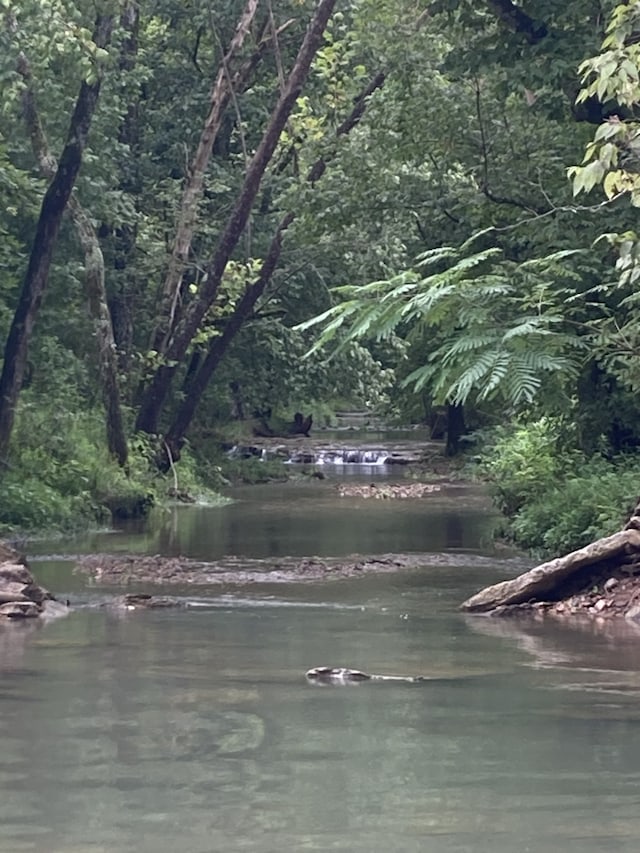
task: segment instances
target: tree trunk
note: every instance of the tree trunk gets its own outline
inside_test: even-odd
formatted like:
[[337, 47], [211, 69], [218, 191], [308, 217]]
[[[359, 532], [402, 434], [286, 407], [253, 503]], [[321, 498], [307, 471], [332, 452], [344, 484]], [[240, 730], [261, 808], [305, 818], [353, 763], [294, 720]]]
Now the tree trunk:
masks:
[[104, 260], [97, 236], [89, 218], [76, 199], [72, 199], [70, 205], [71, 213], [85, 256], [85, 284], [89, 313], [92, 320], [98, 348], [103, 401], [106, 415], [107, 442], [109, 451], [117, 460], [121, 468], [127, 464], [128, 454], [128, 447], [122, 412], [120, 386], [118, 375], [117, 349], [114, 339], [111, 317], [106, 298], [104, 274]]
[[247, 223], [265, 171], [274, 153], [281, 134], [305, 82], [313, 59], [321, 43], [322, 36], [337, 0], [319, 0], [313, 19], [310, 23], [292, 69], [278, 99], [259, 145], [249, 164], [242, 188], [220, 238], [214, 255], [207, 269], [205, 278], [197, 298], [190, 304], [172, 336], [166, 349], [164, 363], [157, 368], [142, 399], [135, 429], [153, 434], [158, 432], [158, 423], [164, 402], [169, 392], [174, 375], [202, 321], [216, 297], [227, 263], [241, 236]]
[[[250, 315], [256, 303], [265, 290], [277, 265], [281, 250], [283, 235], [293, 220], [293, 215], [289, 214], [281, 222], [273, 239], [257, 280], [245, 290], [232, 315], [227, 322], [221, 335], [215, 338], [210, 346], [205, 360], [190, 381], [187, 393], [171, 425], [164, 438], [164, 444], [170, 449], [174, 462], [179, 458], [181, 448], [199, 402], [214, 372], [242, 325]], [[161, 469], [166, 466], [160, 457]]]
[[[128, 449], [122, 414], [116, 351], [110, 314], [107, 304], [104, 277], [104, 260], [97, 235], [90, 219], [75, 196], [69, 198], [69, 209], [85, 255], [86, 292], [90, 317], [93, 321], [95, 336], [97, 340], [103, 400], [105, 408], [108, 450], [123, 468], [127, 464]], [[39, 116], [31, 83], [30, 69], [26, 57], [20, 57], [19, 70], [27, 85], [23, 95], [23, 105], [26, 122], [36, 159], [44, 176], [51, 180], [55, 175], [57, 165], [49, 150], [45, 134]]]
[[221, 61], [210, 95], [210, 109], [204, 125], [196, 151], [189, 166], [178, 217], [172, 251], [163, 287], [156, 327], [153, 338], [152, 349], [158, 352], [163, 352], [175, 323], [180, 293], [180, 285], [189, 254], [198, 214], [198, 207], [202, 194], [205, 173], [209, 162], [214, 144], [220, 129], [225, 111], [238, 84], [247, 80], [252, 64], [245, 65], [241, 80], [231, 80], [229, 65], [242, 46], [256, 12], [259, 0], [248, 0], [228, 49]]
[[[221, 335], [213, 340], [210, 346], [208, 355], [196, 374], [189, 377], [188, 390], [165, 437], [165, 441], [173, 453], [174, 459], [179, 458], [180, 450], [195, 413], [197, 406], [213, 375], [233, 340], [252, 311], [260, 297], [264, 294], [279, 260], [284, 234], [296, 216], [290, 211], [281, 221], [277, 229], [262, 267], [259, 278], [247, 288], [227, 322]], [[355, 99], [352, 111], [336, 130], [336, 136], [346, 135], [357, 125], [365, 112], [369, 97], [385, 83], [385, 72], [379, 72]], [[314, 185], [326, 171], [326, 158], [319, 158], [312, 166], [307, 176], [307, 181]], [[161, 455], [161, 467], [164, 465]]]
[[[29, 343], [46, 286], [53, 253], [63, 215], [78, 174], [92, 118], [97, 104], [101, 82], [99, 76], [94, 83], [82, 82], [71, 120], [66, 142], [55, 175], [44, 196], [31, 252], [17, 308], [14, 315], [5, 347], [3, 368], [0, 378], [0, 462], [5, 463], [15, 417], [15, 411], [27, 360]], [[98, 47], [105, 47], [109, 42], [113, 25], [113, 16], [98, 16], [93, 38]]]
[[534, 45], [546, 38], [549, 32], [547, 25], [543, 22], [534, 20], [521, 8], [510, 0], [487, 0], [487, 4], [496, 16], [500, 20], [514, 33], [522, 35], [530, 45]]
[[454, 456], [459, 452], [460, 446], [460, 441], [466, 430], [464, 415], [464, 406], [461, 404], [448, 404], [447, 409], [447, 432], [445, 452], [446, 456]]
[[[140, 294], [140, 284], [129, 274], [136, 247], [138, 227], [135, 218], [133, 222], [121, 221], [113, 224], [113, 265], [114, 275], [110, 277], [110, 290], [109, 305], [120, 374], [126, 377], [132, 374], [131, 365], [134, 341], [133, 305]], [[140, 87], [136, 86], [128, 95], [129, 100], [118, 132], [118, 141], [126, 147], [127, 154], [119, 162], [120, 171], [119, 190], [132, 198], [133, 206], [138, 210], [138, 198], [143, 190], [140, 172]], [[119, 69], [124, 78], [136, 69], [139, 44], [140, 10], [137, 0], [127, 0], [121, 12], [120, 21], [123, 36], [120, 48]]]

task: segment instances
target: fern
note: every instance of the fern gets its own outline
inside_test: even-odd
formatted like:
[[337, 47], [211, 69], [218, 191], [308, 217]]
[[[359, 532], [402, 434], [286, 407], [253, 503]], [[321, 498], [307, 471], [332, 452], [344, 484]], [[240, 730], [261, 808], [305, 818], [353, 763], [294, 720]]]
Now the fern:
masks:
[[501, 249], [494, 247], [473, 252], [479, 237], [487, 237], [491, 229], [475, 235], [459, 248], [444, 247], [428, 250], [416, 259], [417, 271], [407, 269], [390, 278], [361, 286], [345, 285], [332, 291], [341, 302], [319, 316], [297, 327], [301, 329], [317, 328], [321, 330], [312, 352], [327, 344], [339, 352], [348, 342], [359, 340], [382, 340], [401, 333], [412, 346], [426, 347], [421, 364], [400, 383], [418, 392], [427, 387], [436, 402], [466, 403], [470, 398], [478, 400], [498, 399], [515, 408], [531, 403], [552, 374], [566, 380], [576, 373], [580, 355], [577, 334], [567, 332], [563, 300], [574, 294], [568, 282], [578, 275], [566, 269], [566, 261], [575, 261], [576, 251], [562, 251], [518, 265], [505, 259]]

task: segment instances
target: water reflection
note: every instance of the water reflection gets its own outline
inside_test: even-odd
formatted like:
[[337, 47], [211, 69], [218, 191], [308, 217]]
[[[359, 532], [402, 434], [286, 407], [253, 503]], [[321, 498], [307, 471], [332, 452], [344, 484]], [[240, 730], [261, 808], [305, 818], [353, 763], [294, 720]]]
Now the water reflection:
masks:
[[[360, 587], [362, 609], [230, 606], [201, 613], [141, 613], [118, 619], [103, 613], [79, 613], [46, 629], [27, 651], [23, 661], [38, 677], [8, 673], [9, 692], [2, 695], [0, 841], [1, 850], [64, 851], [74, 850], [143, 851], [274, 850], [415, 851], [569, 851], [636, 850], [640, 820], [637, 807], [639, 747], [636, 742], [637, 703], [622, 695], [616, 700], [617, 714], [603, 718], [598, 693], [557, 691], [558, 672], [525, 667], [528, 656], [511, 643], [478, 633], [454, 612], [427, 615], [411, 587], [385, 597]], [[418, 685], [364, 684], [353, 690], [318, 690], [304, 681], [305, 668], [322, 662], [346, 663], [377, 671], [403, 670], [439, 676], [436, 682]]]
[[[640, 827], [638, 803], [640, 752], [637, 692], [640, 680], [635, 637], [569, 629], [565, 626], [465, 617], [456, 608], [472, 591], [505, 575], [505, 562], [478, 556], [490, 518], [485, 505], [461, 489], [430, 503], [339, 502], [330, 488], [252, 491], [222, 513], [188, 510], [169, 520], [169, 528], [84, 540], [69, 547], [188, 553], [193, 556], [298, 554], [422, 550], [445, 551], [456, 558], [417, 572], [340, 582], [216, 592], [191, 611], [120, 613], [84, 609], [41, 630], [0, 637], [0, 851], [40, 853], [175, 853], [309, 851], [476, 853], [594, 853], [636, 850]], [[347, 666], [373, 672], [432, 676], [435, 680], [417, 685], [365, 683], [354, 689], [320, 689], [305, 682], [304, 671], [315, 665]], [[85, 579], [60, 573], [63, 563], [36, 563], [37, 575], [60, 592]]]
[[[71, 547], [77, 552], [119, 551], [189, 556], [198, 559], [216, 559], [226, 555], [260, 557], [305, 556], [341, 556], [356, 553], [368, 554], [413, 551], [443, 551], [453, 548], [479, 549], [483, 545], [491, 552], [489, 529], [490, 508], [486, 496], [477, 488], [452, 485], [423, 499], [409, 500], [378, 500], [338, 496], [334, 482], [313, 482], [274, 484], [236, 489], [233, 493], [234, 503], [217, 508], [190, 506], [177, 507], [156, 514], [149, 524], [124, 525], [116, 531], [91, 534], [66, 544], [67, 554]], [[41, 542], [34, 545], [36, 553], [60, 552], [60, 543]]]

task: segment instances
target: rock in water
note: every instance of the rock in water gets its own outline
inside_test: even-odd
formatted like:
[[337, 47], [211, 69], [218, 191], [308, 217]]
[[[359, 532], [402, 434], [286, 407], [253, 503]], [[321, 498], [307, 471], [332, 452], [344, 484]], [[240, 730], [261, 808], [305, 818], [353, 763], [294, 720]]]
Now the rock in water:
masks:
[[306, 672], [306, 678], [311, 681], [325, 683], [352, 683], [371, 680], [371, 675], [358, 670], [343, 668], [333, 668], [325, 666], [321, 666], [312, 668]]
[[38, 585], [26, 564], [25, 558], [3, 543], [0, 543], [0, 623], [42, 616], [49, 618], [68, 612], [68, 608], [56, 602], [53, 596], [45, 589]]
[[340, 667], [333, 667], [322, 666], [312, 668], [305, 673], [308, 681], [318, 684], [330, 684], [337, 685], [354, 684], [367, 681], [415, 683], [429, 681], [428, 677], [420, 676], [385, 675], [364, 673], [363, 671]]

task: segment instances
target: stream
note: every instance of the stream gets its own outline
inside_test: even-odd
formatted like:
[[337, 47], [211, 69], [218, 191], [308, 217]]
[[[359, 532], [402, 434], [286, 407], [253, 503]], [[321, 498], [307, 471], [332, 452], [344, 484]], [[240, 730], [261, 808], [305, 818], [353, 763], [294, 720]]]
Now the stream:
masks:
[[[198, 853], [312, 851], [474, 853], [595, 853], [637, 850], [640, 825], [640, 637], [629, 627], [577, 627], [461, 615], [457, 605], [477, 588], [520, 572], [529, 562], [491, 547], [492, 511], [480, 488], [453, 484], [420, 500], [371, 500], [338, 497], [333, 474], [326, 480], [235, 489], [235, 502], [219, 508], [179, 507], [155, 517], [151, 523], [30, 547], [32, 570], [44, 586], [82, 606], [68, 617], [46, 626], [25, 624], [0, 632], [0, 850], [4, 853]], [[197, 599], [193, 609], [123, 613], [92, 607], [112, 592], [71, 571], [73, 555], [98, 551], [177, 555], [209, 560], [228, 555], [262, 558], [412, 552], [447, 556], [419, 570], [331, 582], [223, 589], [158, 589]], [[421, 684], [364, 683], [339, 687], [308, 684], [304, 672], [316, 665], [346, 666], [378, 673], [430, 676]], [[398, 477], [398, 471], [360, 472], [363, 481]]]

